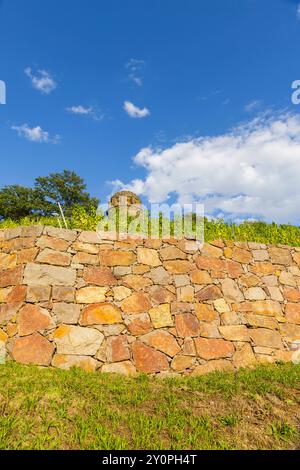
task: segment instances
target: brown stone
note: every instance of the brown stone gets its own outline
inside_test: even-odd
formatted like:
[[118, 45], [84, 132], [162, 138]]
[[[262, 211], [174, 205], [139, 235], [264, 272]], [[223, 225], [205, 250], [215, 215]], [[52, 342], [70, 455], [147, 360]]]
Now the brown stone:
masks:
[[121, 362], [121, 361], [130, 359], [130, 353], [126, 336], [122, 335], [123, 336], [110, 337], [108, 338], [107, 343], [107, 360], [110, 362]]
[[4, 251], [9, 252], [17, 251], [28, 248], [32, 248], [35, 244], [35, 237], [21, 238], [23, 237], [19, 238], [18, 238], [6, 241], [3, 243], [3, 247]]
[[185, 274], [190, 272], [192, 268], [192, 264], [188, 261], [184, 260], [171, 260], [169, 261], [165, 261], [164, 264], [165, 267], [170, 274]]
[[17, 263], [17, 256], [16, 254], [12, 254], [0, 253], [0, 268], [1, 270], [12, 269], [16, 267]]
[[155, 302], [159, 304], [167, 303], [171, 303], [175, 298], [174, 294], [167, 289], [162, 287], [155, 287], [150, 290], [151, 299]]
[[162, 304], [149, 310], [149, 314], [154, 328], [161, 328], [169, 326], [173, 326], [173, 320], [170, 311], [170, 305], [168, 304]]
[[162, 285], [167, 285], [171, 283], [172, 281], [172, 279], [168, 272], [161, 266], [160, 267], [154, 268], [150, 270], [149, 276], [155, 284]]
[[135, 365], [138, 370], [144, 373], [155, 373], [169, 369], [169, 364], [167, 358], [163, 353], [159, 352], [139, 341], [133, 343], [132, 348], [134, 360]]
[[204, 243], [202, 248], [201, 249], [201, 254], [204, 255], [213, 256], [211, 257], [220, 258], [222, 255], [223, 257], [223, 251], [222, 249], [207, 243]]
[[218, 371], [223, 372], [232, 372], [234, 371], [234, 367], [232, 363], [230, 361], [222, 359], [218, 359], [220, 360], [214, 360], [210, 361], [205, 364], [201, 365], [198, 365], [194, 370], [191, 375], [194, 376], [205, 375], [205, 374]]
[[89, 254], [91, 253], [82, 252], [78, 252], [73, 258], [72, 262], [76, 264], [91, 265], [95, 265], [99, 264], [99, 259], [97, 255]]
[[124, 362], [108, 364], [104, 364], [101, 370], [101, 373], [111, 373], [121, 375], [130, 376], [134, 376], [137, 374], [136, 369], [133, 364], [129, 361], [124, 361]]
[[185, 253], [176, 247], [172, 246], [170, 246], [160, 250], [160, 254], [162, 258], [164, 261], [169, 260], [177, 260], [175, 259], [181, 260], [185, 260], [187, 257], [186, 253]]
[[90, 305], [84, 309], [80, 323], [82, 325], [86, 326], [90, 325], [105, 324], [111, 324], [118, 323], [122, 322], [122, 318], [120, 309], [115, 305], [108, 303], [100, 303], [98, 304]]
[[74, 286], [76, 279], [76, 270], [70, 268], [54, 266], [47, 265], [43, 265], [32, 263], [28, 263], [25, 268], [24, 275], [24, 284], [38, 286]]
[[108, 287], [99, 287], [90, 286], [79, 289], [76, 293], [76, 302], [80, 304], [90, 304], [102, 302], [105, 302], [106, 298], [106, 294], [108, 290]]
[[93, 284], [99, 286], [113, 286], [117, 284], [117, 280], [116, 279], [113, 275], [110, 269], [105, 267], [90, 267], [84, 269], [83, 278], [85, 282], [89, 284]]
[[105, 266], [129, 266], [133, 264], [136, 260], [136, 256], [133, 252], [127, 251], [123, 251], [107, 250], [100, 253], [100, 263]]
[[224, 339], [228, 340], [229, 341], [238, 341], [245, 342], [250, 341], [249, 333], [247, 327], [243, 325], [233, 325], [231, 326], [221, 326], [220, 325], [219, 330]]
[[235, 312], [229, 311], [230, 312], [226, 312], [221, 315], [221, 324], [226, 326], [231, 325], [238, 325], [242, 323], [240, 316]]
[[134, 315], [130, 318], [130, 322], [127, 326], [128, 330], [131, 334], [135, 336], [139, 336], [144, 335], [150, 332], [153, 328], [149, 318], [148, 314], [143, 314], [139, 315]]
[[122, 310], [126, 313], [141, 313], [146, 312], [151, 308], [151, 304], [150, 299], [148, 294], [141, 292], [135, 292], [130, 296], [123, 300], [121, 306]]
[[280, 330], [283, 340], [290, 342], [299, 341], [300, 341], [300, 326], [293, 324], [285, 323], [287, 324], [284, 324], [280, 325]]
[[0, 325], [4, 325], [16, 317], [17, 313], [23, 304], [20, 302], [15, 302], [17, 303], [12, 303], [0, 304]]
[[37, 306], [29, 304], [25, 306], [19, 311], [18, 318], [18, 332], [19, 336], [27, 336], [39, 331], [41, 332], [51, 327], [52, 320], [47, 310], [41, 308]]
[[300, 302], [300, 293], [299, 289], [289, 287], [285, 287], [284, 289], [283, 287], [283, 295], [286, 300], [290, 302]]
[[85, 356], [80, 356], [60, 354], [56, 354], [53, 358], [51, 365], [56, 368], [65, 369], [63, 370], [68, 370], [74, 367], [80, 368], [87, 372], [95, 372], [97, 367], [97, 361], [91, 357]]
[[142, 341], [146, 343], [150, 346], [166, 354], [171, 357], [174, 357], [179, 351], [180, 353], [180, 348], [174, 336], [169, 333], [165, 331], [155, 331], [142, 337]]
[[196, 261], [197, 266], [200, 270], [215, 271], [226, 271], [227, 269], [227, 263], [225, 260], [221, 260], [217, 258], [210, 256], [206, 256], [201, 255], [197, 256]]
[[53, 335], [57, 348], [57, 352], [58, 354], [94, 356], [99, 349], [104, 339], [104, 335], [96, 329], [70, 325], [65, 325], [63, 324], [57, 328]]
[[288, 303], [285, 309], [286, 319], [288, 323], [291, 323], [300, 325], [300, 304], [292, 303]]
[[292, 263], [292, 258], [290, 252], [286, 249], [276, 247], [272, 247], [268, 249], [270, 254], [271, 259], [274, 264], [289, 265], [293, 264]]
[[293, 254], [293, 258], [294, 262], [298, 265], [299, 268], [300, 266], [300, 252], [297, 252]]
[[123, 277], [122, 281], [124, 285], [134, 290], [140, 290], [144, 289], [149, 286], [152, 285], [152, 281], [148, 278], [138, 275], [134, 275], [130, 274], [132, 275], [127, 275]]
[[244, 323], [252, 327], [258, 327], [272, 329], [278, 329], [279, 325], [277, 319], [268, 317], [249, 313], [244, 315]]
[[38, 255], [37, 260], [37, 262], [49, 264], [59, 266], [69, 266], [71, 262], [71, 255], [68, 253], [64, 253], [62, 252], [49, 249], [45, 249]]
[[39, 248], [46, 249], [46, 248], [57, 251], [67, 251], [70, 245], [70, 241], [69, 241], [44, 235], [42, 237], [38, 239], [36, 244]]
[[196, 356], [196, 351], [194, 343], [194, 340], [191, 338], [186, 338], [182, 346], [182, 351], [183, 355], [188, 356]]
[[269, 292], [270, 297], [272, 300], [282, 302], [284, 299], [279, 288], [278, 287], [274, 287], [270, 286], [267, 288], [268, 294]]
[[72, 249], [73, 249], [77, 252], [84, 252], [95, 255], [99, 254], [99, 246], [98, 246], [94, 244], [81, 242], [82, 241], [77, 241], [72, 245]]
[[233, 260], [243, 264], [247, 264], [251, 263], [252, 259], [252, 253], [244, 249], [242, 249], [238, 247], [234, 247], [233, 250], [232, 254], [232, 258]]
[[221, 336], [218, 329], [217, 325], [214, 323], [201, 323], [199, 329], [199, 336], [206, 338], [220, 338]]
[[[222, 290], [224, 297], [230, 301], [239, 302], [241, 302], [244, 298], [242, 293], [237, 284], [234, 280], [228, 278], [223, 280], [221, 284], [222, 286]], [[221, 297], [221, 295], [218, 296]]]
[[176, 315], [175, 320], [176, 327], [177, 331], [179, 337], [194, 337], [198, 336], [199, 332], [199, 322], [197, 318], [193, 315], [189, 313], [185, 313], [187, 314], [182, 314]]
[[276, 302], [269, 300], [264, 301], [246, 302], [240, 304], [238, 309], [242, 312], [252, 312], [258, 315], [262, 315], [273, 316], [277, 318], [278, 319], [282, 318], [282, 310], [280, 304]]
[[54, 345], [45, 338], [38, 333], [33, 333], [32, 335], [16, 339], [13, 344], [12, 351], [12, 355], [15, 361], [24, 364], [33, 364], [43, 366], [50, 366], [51, 360], [54, 350]]
[[249, 332], [251, 338], [253, 342], [256, 346], [268, 347], [277, 349], [281, 349], [283, 346], [279, 332], [272, 330], [263, 328], [259, 328], [257, 329], [251, 329]]
[[160, 266], [162, 264], [161, 262], [157, 251], [153, 249], [139, 247], [137, 250], [137, 257], [138, 263], [154, 267]]
[[64, 229], [63, 229], [50, 226], [45, 228], [43, 233], [51, 237], [66, 240], [72, 242], [77, 238], [78, 234], [76, 230]]
[[181, 287], [177, 289], [177, 300], [180, 302], [193, 302], [194, 300], [194, 290], [193, 286], [189, 286], [191, 285], [187, 286]]
[[145, 265], [136, 265], [132, 267], [132, 273], [137, 275], [141, 275], [146, 273], [150, 271], [150, 267]]
[[26, 293], [26, 286], [25, 286], [20, 285], [13, 288], [12, 288], [11, 292], [7, 295], [6, 302], [8, 303], [23, 302], [25, 301]]
[[199, 270], [195, 270], [190, 273], [190, 278], [192, 283], [197, 284], [203, 285], [207, 285], [212, 283], [212, 281], [211, 277], [207, 271]]
[[244, 286], [245, 287], [253, 287], [257, 286], [261, 284], [261, 281], [259, 277], [253, 274], [244, 274], [240, 279], [240, 284]]
[[235, 279], [239, 278], [243, 273], [244, 272], [242, 266], [238, 262], [234, 261], [229, 261], [228, 259], [227, 264], [227, 272], [229, 277]]
[[259, 276], [271, 275], [275, 273], [276, 269], [274, 265], [272, 263], [268, 262], [255, 262], [254, 264], [249, 266], [249, 270], [252, 271], [250, 272]]
[[279, 276], [279, 281], [281, 284], [293, 287], [296, 287], [297, 285], [296, 281], [293, 275], [289, 272], [282, 271]]
[[238, 368], [241, 367], [248, 367], [255, 364], [257, 362], [251, 346], [250, 344], [245, 344], [243, 345], [238, 347], [236, 351], [233, 356], [233, 362], [234, 366]]
[[220, 290], [217, 286], [213, 285], [209, 286], [208, 286], [202, 289], [195, 294], [195, 297], [199, 302], [213, 300], [220, 298], [222, 295]]
[[176, 356], [172, 361], [171, 365], [172, 369], [176, 371], [177, 372], [181, 372], [192, 367], [193, 366], [195, 362], [195, 358], [194, 358], [190, 356], [179, 355], [181, 356]]
[[80, 306], [75, 304], [62, 302], [60, 303], [55, 303], [53, 307], [53, 312], [56, 316], [59, 323], [70, 324], [77, 324], [79, 319], [80, 313]]
[[259, 250], [253, 250], [252, 253], [254, 260], [259, 261], [268, 261], [269, 259], [269, 254], [267, 250], [257, 249]]
[[195, 312], [197, 316], [197, 318], [201, 321], [210, 322], [214, 321], [218, 319], [218, 315], [217, 313], [212, 306], [205, 304], [204, 304], [198, 303], [200, 304], [195, 304]]
[[33, 248], [24, 249], [17, 252], [17, 263], [20, 264], [24, 264], [26, 263], [33, 262], [36, 258], [39, 251], [38, 248], [33, 247]]
[[195, 343], [197, 354], [200, 358], [207, 360], [222, 358], [232, 357], [234, 351], [234, 347], [232, 343], [224, 340], [225, 339], [216, 339], [196, 338]]
[[22, 283], [22, 276], [23, 270], [22, 266], [17, 266], [16, 268], [5, 270], [0, 272], [0, 288], [4, 288], [6, 287], [18, 285]]
[[46, 302], [50, 300], [51, 291], [51, 287], [49, 286], [28, 286], [27, 291], [26, 301], [29, 302], [33, 303], [42, 302]]
[[263, 289], [262, 289], [259, 287], [251, 287], [244, 292], [245, 299], [250, 300], [265, 300], [266, 298], [266, 294]]
[[53, 287], [52, 296], [53, 300], [59, 301], [62, 302], [74, 302], [75, 300], [75, 290], [73, 287], [55, 286]]

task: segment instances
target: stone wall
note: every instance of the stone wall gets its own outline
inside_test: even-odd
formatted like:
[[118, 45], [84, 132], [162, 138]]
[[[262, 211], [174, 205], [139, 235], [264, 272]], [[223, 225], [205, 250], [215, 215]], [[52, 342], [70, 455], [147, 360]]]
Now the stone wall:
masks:
[[214, 370], [228, 370], [265, 361], [291, 361], [300, 338], [300, 248], [220, 241], [207, 244], [200, 250], [194, 241], [188, 240], [163, 242], [156, 240], [133, 241], [98, 240], [96, 233], [57, 229], [50, 227], [21, 227], [0, 232], [0, 352], [20, 363], [65, 368], [79, 366], [89, 370], [96, 370], [134, 375], [137, 371], [161, 375], [175, 373], [198, 375]]

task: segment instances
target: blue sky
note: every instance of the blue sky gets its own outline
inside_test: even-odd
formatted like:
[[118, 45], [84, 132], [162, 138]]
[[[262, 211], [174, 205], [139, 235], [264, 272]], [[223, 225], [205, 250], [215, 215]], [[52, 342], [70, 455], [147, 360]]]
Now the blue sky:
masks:
[[65, 169], [73, 169], [86, 180], [90, 192], [104, 200], [115, 189], [129, 187], [151, 201], [204, 201], [208, 215], [223, 216], [236, 220], [251, 218], [284, 222], [300, 223], [300, 196], [298, 192], [300, 173], [300, 106], [291, 103], [291, 83], [300, 78], [300, 2], [292, 0], [137, 0], [0, 0], [0, 77], [7, 85], [7, 105], [0, 105], [0, 146], [1, 162], [0, 185], [18, 184], [31, 185], [35, 177]]

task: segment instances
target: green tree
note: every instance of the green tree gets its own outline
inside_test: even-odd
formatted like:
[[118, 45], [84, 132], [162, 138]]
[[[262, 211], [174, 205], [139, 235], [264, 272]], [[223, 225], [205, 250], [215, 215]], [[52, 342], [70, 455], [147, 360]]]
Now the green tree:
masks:
[[62, 173], [53, 173], [48, 176], [35, 178], [35, 189], [42, 204], [42, 212], [47, 216], [52, 214], [58, 211], [57, 203], [60, 203], [64, 211], [66, 216], [70, 216], [74, 207], [79, 205], [88, 209], [90, 206], [98, 207], [99, 201], [97, 198], [92, 198], [88, 192], [86, 192], [86, 185], [83, 179], [74, 172], [65, 169]]
[[99, 200], [90, 196], [86, 189], [86, 184], [82, 178], [72, 171], [65, 170], [61, 173], [53, 173], [45, 177], [40, 177], [36, 178], [34, 187], [30, 188], [18, 185], [7, 186], [0, 189], [0, 218], [5, 219], [10, 218], [14, 220], [19, 220], [24, 217], [29, 216], [51, 216], [59, 211], [58, 206], [58, 202], [60, 203], [66, 216], [70, 217], [74, 208], [79, 206], [84, 208], [88, 211], [98, 207]]
[[29, 216], [35, 214], [42, 215], [42, 211], [41, 208], [44, 202], [40, 199], [40, 195], [33, 189], [18, 185], [12, 185], [4, 187], [0, 191], [0, 218], [5, 219], [10, 218], [14, 220], [18, 220], [24, 217]]

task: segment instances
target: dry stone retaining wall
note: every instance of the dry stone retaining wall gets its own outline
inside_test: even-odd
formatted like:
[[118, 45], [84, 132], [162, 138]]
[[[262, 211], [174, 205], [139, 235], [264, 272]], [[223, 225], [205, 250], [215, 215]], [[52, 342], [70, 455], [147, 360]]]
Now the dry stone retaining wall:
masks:
[[66, 368], [78, 366], [90, 371], [113, 372], [131, 375], [141, 372], [161, 375], [175, 373], [198, 375], [215, 370], [229, 370], [266, 361], [291, 361], [300, 335], [300, 248], [224, 241], [216, 241], [201, 248], [193, 240], [169, 241], [149, 240], [99, 240], [95, 233], [34, 226], [0, 231], [0, 353], [21, 363]]

